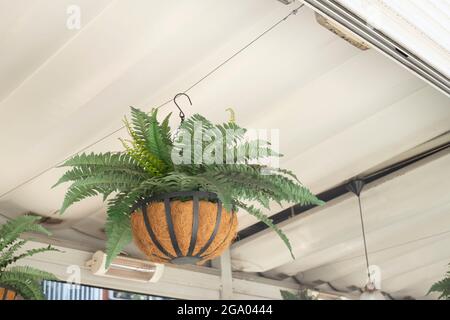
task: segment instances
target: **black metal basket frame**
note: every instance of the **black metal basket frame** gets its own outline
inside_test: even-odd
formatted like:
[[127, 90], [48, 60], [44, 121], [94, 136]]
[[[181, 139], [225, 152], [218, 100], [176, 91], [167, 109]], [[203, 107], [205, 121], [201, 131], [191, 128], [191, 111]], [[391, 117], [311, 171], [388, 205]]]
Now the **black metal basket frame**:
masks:
[[[210, 247], [216, 236], [220, 226], [223, 212], [222, 207], [222, 203], [218, 198], [217, 194], [211, 192], [199, 191], [182, 191], [153, 196], [145, 199], [139, 202], [138, 206], [142, 211], [144, 221], [147, 232], [151, 240], [161, 253], [162, 252], [167, 258], [156, 256], [159, 258], [171, 263], [178, 264], [195, 264], [200, 261], [206, 259], [208, 255], [204, 255], [205, 251]], [[172, 219], [171, 210], [171, 200], [185, 198], [192, 199], [193, 203], [193, 217], [191, 237], [187, 254], [185, 256], [181, 251], [176, 236]], [[199, 223], [199, 203], [200, 199], [210, 201], [215, 201], [217, 204], [217, 212], [215, 225], [213, 231], [208, 240], [198, 252], [194, 255], [194, 250], [196, 246]], [[148, 205], [154, 202], [164, 202], [165, 212], [165, 217], [172, 246], [176, 254], [174, 255], [167, 251], [158, 240], [153, 231], [147, 211]], [[232, 229], [232, 223], [227, 236], [224, 240], [228, 238], [228, 236]], [[234, 218], [235, 213], [232, 213]]]

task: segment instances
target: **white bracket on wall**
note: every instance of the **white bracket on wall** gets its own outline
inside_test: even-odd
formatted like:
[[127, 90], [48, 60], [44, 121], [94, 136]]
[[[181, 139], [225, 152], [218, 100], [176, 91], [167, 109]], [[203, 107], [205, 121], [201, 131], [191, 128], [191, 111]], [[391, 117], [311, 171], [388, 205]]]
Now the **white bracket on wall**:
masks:
[[220, 258], [221, 281], [221, 292], [220, 290], [222, 300], [229, 300], [233, 299], [233, 281], [232, 277], [231, 258], [230, 250], [228, 248], [222, 255]]

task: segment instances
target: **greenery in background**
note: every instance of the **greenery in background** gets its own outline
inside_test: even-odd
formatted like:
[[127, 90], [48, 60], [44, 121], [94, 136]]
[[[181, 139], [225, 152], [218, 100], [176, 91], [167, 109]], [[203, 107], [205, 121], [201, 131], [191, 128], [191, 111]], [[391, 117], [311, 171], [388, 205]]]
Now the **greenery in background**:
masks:
[[317, 300], [317, 298], [315, 296], [311, 295], [308, 289], [302, 289], [296, 294], [293, 293], [285, 290], [280, 290], [281, 295], [283, 300]]
[[22, 233], [29, 232], [39, 233], [49, 235], [48, 231], [38, 223], [40, 217], [26, 215], [8, 222], [0, 227], [0, 287], [10, 289], [14, 291], [25, 299], [40, 300], [45, 299], [41, 285], [42, 280], [56, 280], [55, 276], [47, 272], [43, 271], [27, 266], [11, 266], [19, 260], [40, 253], [48, 251], [58, 251], [50, 246], [23, 251], [21, 249], [28, 241], [19, 238]]
[[[69, 206], [82, 199], [100, 194], [107, 203], [107, 220], [106, 231], [108, 239], [107, 244], [107, 264], [132, 240], [129, 217], [138, 201], [150, 196], [177, 191], [207, 191], [216, 193], [227, 210], [243, 209], [273, 229], [291, 250], [290, 242], [283, 233], [261, 210], [249, 202], [259, 203], [262, 207], [269, 208], [270, 200], [279, 203], [283, 201], [304, 205], [311, 204], [321, 205], [323, 202], [317, 199], [290, 171], [249, 163], [253, 160], [266, 156], [282, 156], [272, 151], [268, 142], [257, 140], [248, 142], [244, 137], [246, 130], [232, 122], [216, 125], [197, 113], [182, 123], [173, 137], [169, 125], [169, 115], [160, 123], [157, 118], [157, 109], [148, 114], [135, 108], [131, 108], [131, 123], [125, 118], [125, 124], [130, 136], [130, 140], [121, 140], [125, 148], [124, 152], [94, 154], [80, 154], [65, 162], [62, 166], [73, 167], [60, 178], [56, 185], [69, 181], [73, 182], [67, 192], [60, 212], [63, 213]], [[223, 151], [224, 163], [230, 156], [237, 160], [236, 155], [242, 155], [241, 161], [233, 164], [194, 164], [196, 159], [202, 159], [203, 152], [212, 142], [201, 141], [203, 148], [193, 147], [198, 144], [194, 130], [199, 130], [212, 141], [220, 141]], [[173, 154], [188, 158], [188, 164], [177, 164], [172, 161]]]
[[439, 299], [441, 299], [450, 300], [450, 270], [449, 270], [446, 275], [444, 279], [433, 284], [428, 293], [436, 292], [440, 293]]

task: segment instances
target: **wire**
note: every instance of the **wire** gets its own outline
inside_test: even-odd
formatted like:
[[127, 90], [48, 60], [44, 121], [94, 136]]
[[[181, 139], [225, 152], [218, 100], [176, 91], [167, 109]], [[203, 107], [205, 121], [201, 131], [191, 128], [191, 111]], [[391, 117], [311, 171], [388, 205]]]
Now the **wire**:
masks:
[[[393, 249], [399, 248], [406, 245], [418, 242], [435, 238], [442, 236], [446, 234], [450, 234], [450, 230], [447, 230], [442, 232], [434, 234], [428, 235], [418, 238], [399, 243], [386, 247], [376, 250], [370, 252], [371, 255], [387, 251]], [[346, 262], [361, 257], [360, 255], [354, 255], [356, 256], [352, 256], [340, 259], [322, 265], [319, 267], [325, 267], [330, 266], [334, 264]]]
[[[236, 52], [231, 56], [214, 68], [201, 78], [186, 89], [183, 93], [187, 93], [188, 92], [197, 86], [226, 64], [253, 44], [265, 35], [274, 29], [280, 24], [285, 21], [291, 16], [296, 14], [305, 4], [300, 5], [288, 14], [260, 34], [247, 44]], [[62, 164], [74, 156], [85, 151], [90, 148], [105, 140], [124, 129], [126, 126], [122, 126], [102, 137], [67, 157], [63, 160], [48, 168], [42, 171], [0, 195], [0, 199], [17, 190], [45, 174], [55, 168]], [[168, 104], [174, 100], [170, 99], [156, 107], [156, 109], [160, 109]]]
[[288, 14], [255, 38], [250, 42], [235, 53], [230, 57], [213, 69], [199, 80], [189, 87], [185, 92], [185, 93], [189, 91], [195, 87], [219, 69], [245, 50], [252, 45], [261, 38], [268, 33], [278, 26], [280, 24], [285, 21], [291, 16], [297, 14], [298, 10], [302, 8], [305, 4], [302, 4]]
[[369, 267], [370, 266], [369, 261], [367, 245], [366, 238], [364, 222], [362, 210], [360, 195], [358, 195], [358, 200], [360, 215], [361, 222], [361, 226], [363, 238], [364, 248], [366, 264], [367, 271], [369, 282], [371, 282], [371, 277]]

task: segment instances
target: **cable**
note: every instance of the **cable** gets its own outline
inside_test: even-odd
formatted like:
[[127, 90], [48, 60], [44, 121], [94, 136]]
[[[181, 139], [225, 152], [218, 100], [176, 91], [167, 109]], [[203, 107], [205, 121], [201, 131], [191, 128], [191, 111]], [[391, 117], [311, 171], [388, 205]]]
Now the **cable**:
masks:
[[[434, 234], [428, 235], [418, 238], [399, 243], [386, 247], [377, 250], [371, 251], [371, 255], [387, 251], [393, 249], [399, 248], [406, 245], [418, 242], [435, 238], [448, 234], [450, 234], [450, 230], [445, 231]], [[330, 266], [334, 264], [341, 263], [353, 260], [361, 257], [361, 255], [354, 255], [356, 256], [352, 256], [340, 259], [322, 265], [319, 267], [325, 267]]]
[[369, 261], [367, 245], [366, 238], [364, 222], [362, 210], [360, 195], [358, 193], [358, 200], [360, 215], [361, 222], [361, 226], [363, 238], [364, 248], [366, 264], [367, 271], [369, 282], [371, 282], [371, 279], [369, 267], [370, 266]]
[[[291, 16], [296, 14], [304, 5], [303, 3], [288, 14], [260, 34], [255, 38], [224, 61], [214, 68], [201, 78], [193, 84], [186, 89], [183, 93], [187, 93], [201, 83], [210, 76], [225, 65], [234, 58], [256, 42], [265, 35], [274, 29], [280, 24], [285, 21]], [[90, 148], [107, 139], [118, 132], [124, 129], [126, 126], [122, 126], [117, 129], [86, 146], [74, 153], [67, 157], [63, 160], [48, 168], [42, 171], [4, 193], [0, 194], [0, 199], [4, 197], [38, 178], [67, 161], [67, 160], [80, 153], [85, 151]], [[174, 100], [170, 99], [156, 107], [156, 109], [160, 109], [168, 104]]]
[[230, 61], [235, 57], [252, 45], [258, 40], [278, 26], [280, 24], [286, 20], [291, 16], [296, 14], [300, 8], [301, 9], [304, 5], [305, 4], [303, 4], [302, 4], [293, 10], [287, 15], [283, 18], [267, 29], [265, 31], [255, 38], [250, 42], [235, 53], [230, 57], [213, 69], [199, 80], [192, 85], [185, 91], [183, 92], [185, 93], [189, 91], [195, 87], [219, 69]]

